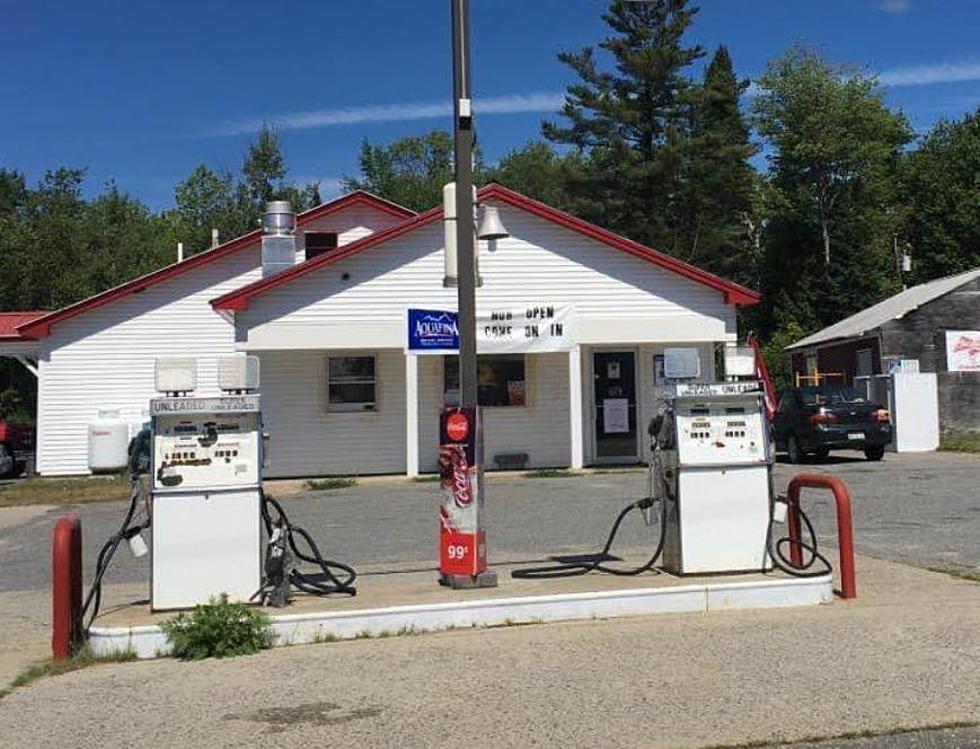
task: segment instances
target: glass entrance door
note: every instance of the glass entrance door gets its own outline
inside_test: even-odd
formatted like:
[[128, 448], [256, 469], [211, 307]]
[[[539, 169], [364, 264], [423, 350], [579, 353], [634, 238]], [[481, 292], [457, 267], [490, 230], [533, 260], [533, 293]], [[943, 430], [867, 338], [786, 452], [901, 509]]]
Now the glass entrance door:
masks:
[[634, 351], [601, 351], [593, 353], [593, 402], [595, 450], [594, 454], [597, 461], [621, 462], [634, 461], [638, 458], [637, 442], [636, 357]]

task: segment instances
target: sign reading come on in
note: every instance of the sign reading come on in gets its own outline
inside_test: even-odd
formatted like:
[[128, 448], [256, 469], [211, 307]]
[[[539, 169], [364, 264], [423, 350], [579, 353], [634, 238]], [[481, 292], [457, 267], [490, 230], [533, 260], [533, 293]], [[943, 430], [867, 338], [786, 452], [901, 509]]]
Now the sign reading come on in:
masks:
[[[545, 303], [537, 303], [519, 307], [509, 306], [478, 311], [476, 322], [477, 353], [538, 353], [570, 350], [574, 344], [571, 305], [557, 305]], [[407, 309], [407, 352], [415, 354], [444, 354], [458, 352], [458, 319], [455, 311], [416, 309]]]

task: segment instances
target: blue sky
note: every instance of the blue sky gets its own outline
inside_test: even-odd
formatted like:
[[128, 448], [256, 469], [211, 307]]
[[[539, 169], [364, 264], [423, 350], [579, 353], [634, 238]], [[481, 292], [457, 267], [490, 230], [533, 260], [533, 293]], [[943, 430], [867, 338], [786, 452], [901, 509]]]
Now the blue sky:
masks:
[[[295, 0], [285, 4], [247, 0], [70, 1], [0, 0], [0, 102], [0, 166], [22, 170], [33, 183], [49, 168], [64, 165], [88, 167], [87, 191], [94, 194], [108, 178], [157, 209], [172, 204], [173, 187], [199, 163], [237, 170], [250, 135], [264, 119], [279, 127], [293, 181], [321, 180], [325, 197], [335, 192], [338, 176], [356, 173], [360, 140], [384, 141], [449, 125], [450, 86], [449, 0]], [[799, 40], [835, 61], [858, 65], [882, 75], [891, 103], [905, 111], [920, 132], [941, 116], [959, 116], [980, 104], [980, 3], [961, 0], [704, 0], [688, 39], [710, 50], [722, 42], [729, 47], [739, 74], [751, 78], [764, 71], [766, 61]], [[555, 59], [556, 52], [597, 42], [606, 33], [600, 0], [472, 0], [473, 69], [478, 135], [486, 157], [491, 161], [538, 135], [540, 120], [554, 109], [572, 75]]]

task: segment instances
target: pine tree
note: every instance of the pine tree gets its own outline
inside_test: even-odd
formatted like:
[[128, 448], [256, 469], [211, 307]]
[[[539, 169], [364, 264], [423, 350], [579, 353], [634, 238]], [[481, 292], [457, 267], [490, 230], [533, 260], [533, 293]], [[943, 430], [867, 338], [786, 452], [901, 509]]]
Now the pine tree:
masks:
[[698, 11], [685, 0], [651, 0], [647, 2], [612, 1], [603, 19], [615, 33], [598, 45], [614, 59], [613, 71], [600, 70], [591, 46], [578, 53], [561, 53], [558, 58], [576, 72], [580, 80], [569, 86], [561, 114], [567, 121], [567, 127], [545, 121], [542, 132], [553, 142], [571, 146], [583, 156], [582, 168], [569, 172], [569, 189], [577, 213], [640, 241], [670, 251], [682, 251], [691, 244], [684, 218], [683, 176], [685, 156], [693, 117], [694, 89], [684, 71], [704, 53], [699, 46], [685, 46], [681, 39]]
[[263, 207], [266, 202], [273, 200], [281, 188], [287, 171], [277, 132], [264, 123], [256, 140], [250, 144], [242, 168], [242, 184], [248, 201], [254, 206]]
[[689, 177], [686, 181], [687, 215], [690, 243], [685, 259], [728, 278], [753, 285], [757, 283], [757, 251], [751, 229], [754, 197], [758, 176], [748, 160], [757, 150], [750, 142], [749, 129], [741, 111], [740, 98], [749, 84], [736, 78], [730, 55], [724, 46], [719, 46], [705, 72], [703, 85], [699, 89], [692, 127], [692, 138], [689, 144]]

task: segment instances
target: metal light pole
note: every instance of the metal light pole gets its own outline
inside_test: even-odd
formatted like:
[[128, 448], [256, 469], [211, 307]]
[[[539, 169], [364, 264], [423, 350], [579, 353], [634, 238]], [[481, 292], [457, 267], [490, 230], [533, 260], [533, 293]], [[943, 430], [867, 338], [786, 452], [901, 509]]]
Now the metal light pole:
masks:
[[469, 0], [451, 0], [453, 33], [454, 135], [457, 243], [459, 359], [460, 395], [462, 405], [477, 405], [477, 354], [476, 350], [475, 255], [472, 158], [474, 136], [470, 86], [469, 41]]
[[455, 588], [496, 587], [497, 573], [487, 569], [487, 543], [482, 517], [483, 496], [482, 419], [478, 403], [475, 290], [476, 282], [472, 160], [473, 138], [473, 120], [471, 106], [469, 58], [469, 0], [450, 0], [452, 10], [456, 218], [456, 239], [460, 397], [460, 406], [443, 406], [440, 417], [440, 469], [443, 498], [440, 508], [440, 583]]

